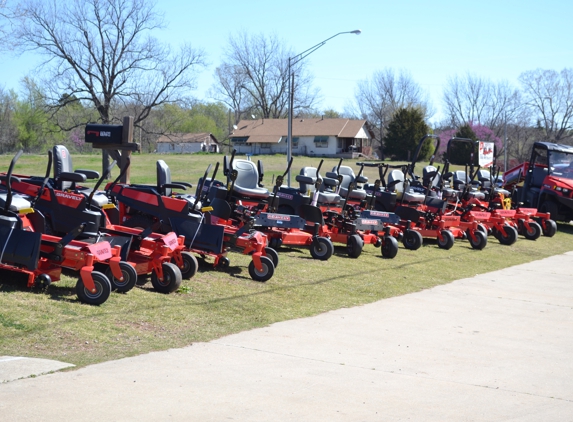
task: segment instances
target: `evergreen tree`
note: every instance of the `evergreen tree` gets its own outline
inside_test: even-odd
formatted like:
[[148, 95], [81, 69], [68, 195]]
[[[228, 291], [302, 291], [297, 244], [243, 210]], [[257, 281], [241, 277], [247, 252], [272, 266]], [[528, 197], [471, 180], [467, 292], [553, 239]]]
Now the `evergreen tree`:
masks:
[[[387, 134], [384, 138], [385, 153], [397, 160], [404, 160], [413, 159], [412, 155], [415, 151], [421, 138], [427, 134], [429, 130], [429, 126], [425, 123], [423, 112], [417, 108], [401, 108], [397, 110], [388, 126]], [[432, 139], [428, 138], [421, 149], [418, 157], [418, 161], [425, 159], [429, 156], [432, 143]]]

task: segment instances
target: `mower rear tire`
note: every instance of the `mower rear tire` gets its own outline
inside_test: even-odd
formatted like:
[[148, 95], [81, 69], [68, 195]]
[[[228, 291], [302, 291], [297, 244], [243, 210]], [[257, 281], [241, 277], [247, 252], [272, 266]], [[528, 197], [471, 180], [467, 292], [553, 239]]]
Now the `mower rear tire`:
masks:
[[112, 290], [116, 291], [120, 293], [125, 293], [131, 290], [136, 285], [138, 277], [137, 273], [134, 267], [126, 262], [122, 261], [119, 263], [122, 274], [123, 281], [119, 280], [114, 277], [110, 267], [108, 266], [105, 271], [105, 275], [110, 281], [112, 286]]
[[559, 207], [557, 203], [551, 200], [546, 200], [540, 205], [539, 210], [541, 212], [545, 213], [549, 213], [552, 220], [556, 221], [558, 218], [559, 211]]
[[[195, 256], [189, 252], [183, 251], [181, 254], [183, 262], [183, 266], [179, 268], [181, 272], [182, 279], [190, 279], [195, 276], [198, 270], [199, 266], [198, 262]], [[175, 264], [175, 260], [172, 258], [171, 263]]]
[[329, 259], [333, 255], [334, 251], [334, 247], [330, 239], [323, 237], [316, 237], [312, 242], [310, 246], [310, 251], [312, 258], [320, 260], [325, 261]]
[[105, 302], [110, 296], [112, 289], [111, 283], [107, 277], [101, 272], [94, 271], [91, 273], [96, 291], [94, 292], [88, 291], [80, 277], [76, 285], [76, 294], [81, 302], [91, 305], [99, 305]]
[[406, 249], [413, 250], [417, 250], [423, 245], [423, 239], [422, 234], [415, 230], [409, 229], [404, 233], [403, 244]]
[[273, 263], [271, 259], [265, 256], [260, 257], [262, 267], [262, 271], [257, 270], [253, 261], [250, 262], [248, 268], [249, 274], [254, 281], [261, 282], [265, 282], [269, 280], [273, 276], [275, 268]]
[[391, 259], [393, 258], [397, 255], [398, 251], [398, 241], [392, 236], [384, 236], [384, 239], [382, 240], [381, 253], [383, 257]]
[[523, 229], [523, 233], [522, 233], [525, 238], [529, 240], [536, 240], [540, 237], [542, 233], [542, 229], [540, 225], [534, 221], [530, 221], [532, 222], [529, 222], [529, 231], [524, 225]]
[[487, 235], [485, 234], [480, 230], [479, 229], [474, 231], [475, 241], [472, 237], [468, 229], [466, 234], [472, 248], [477, 250], [481, 250], [484, 249], [487, 244]]
[[441, 236], [441, 240], [440, 237], [437, 238], [438, 242], [438, 246], [442, 249], [448, 250], [452, 248], [454, 244], [455, 240], [455, 239], [451, 231], [447, 230], [441, 230], [440, 234]]
[[171, 293], [177, 290], [180, 286], [182, 282], [182, 274], [179, 268], [175, 264], [164, 262], [162, 265], [163, 276], [163, 280], [159, 280], [159, 278], [154, 270], [151, 275], [151, 280], [153, 287], [157, 292], [166, 294]]
[[279, 263], [279, 255], [276, 250], [270, 247], [265, 247], [264, 250], [266, 255], [265, 256], [269, 257], [272, 261], [275, 268], [275, 269], [278, 267]]
[[551, 219], [549, 219], [545, 221], [545, 226], [543, 229], [543, 235], [547, 237], [553, 237], [556, 233], [557, 229], [557, 225], [555, 221]]
[[347, 242], [347, 253], [350, 257], [355, 258], [357, 258], [361, 255], [364, 243], [362, 239], [359, 235], [355, 234], [354, 235], [350, 235]]
[[501, 232], [497, 230], [496, 237], [498, 240], [502, 245], [506, 245], [508, 246], [513, 244], [517, 241], [518, 237], [518, 233], [516, 229], [512, 226], [506, 224], [503, 228], [506, 234], [505, 235]]

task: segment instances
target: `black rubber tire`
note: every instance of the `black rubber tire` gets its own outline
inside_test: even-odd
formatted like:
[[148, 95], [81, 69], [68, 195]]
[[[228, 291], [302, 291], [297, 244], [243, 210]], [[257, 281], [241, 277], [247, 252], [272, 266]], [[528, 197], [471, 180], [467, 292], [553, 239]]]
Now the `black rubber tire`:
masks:
[[490, 234], [490, 229], [489, 231], [486, 225], [482, 223], [478, 223], [477, 231], [478, 230], [482, 232], [487, 236]]
[[543, 229], [543, 235], [547, 237], [552, 237], [556, 234], [557, 230], [557, 225], [555, 221], [551, 219], [549, 219], [545, 221], [545, 226]]
[[559, 209], [558, 208], [558, 204], [553, 201], [549, 200], [547, 200], [543, 202], [539, 208], [539, 211], [545, 213], [549, 213], [552, 220], [557, 221]]
[[275, 269], [278, 267], [279, 263], [279, 255], [276, 250], [270, 247], [265, 247], [264, 250], [266, 255], [265, 256], [269, 257], [272, 261], [275, 268]]
[[325, 261], [329, 259], [333, 255], [334, 251], [334, 247], [330, 239], [323, 237], [318, 237], [314, 239], [310, 247], [310, 251], [312, 258], [320, 260]]
[[269, 247], [274, 249], [277, 250], [279, 249], [282, 243], [281, 239], [277, 237], [270, 237], [269, 240], [269, 244], [268, 242]]
[[516, 229], [512, 226], [508, 225], [505, 225], [504, 228], [506, 235], [504, 235], [500, 232], [499, 231], [496, 233], [496, 237], [501, 244], [503, 245], [507, 245], [508, 246], [513, 244], [517, 241], [518, 237], [518, 233]]
[[221, 257], [218, 262], [217, 268], [223, 270], [227, 270], [230, 266], [230, 262], [229, 258], [225, 257]]
[[[181, 270], [182, 279], [190, 279], [195, 276], [199, 268], [199, 264], [195, 256], [188, 251], [181, 252], [183, 263], [183, 267], [178, 268]], [[174, 258], [170, 262], [176, 265]]]
[[398, 241], [394, 237], [390, 236], [384, 236], [383, 241], [382, 239], [381, 253], [383, 257], [391, 259], [397, 255], [399, 247], [398, 246]]
[[105, 271], [106, 277], [110, 280], [113, 290], [119, 293], [126, 293], [135, 287], [138, 277], [137, 273], [134, 267], [127, 262], [121, 261], [119, 264], [124, 279], [125, 280], [121, 281], [115, 278], [112, 273], [111, 269], [108, 265]]
[[526, 239], [531, 240], [536, 240], [540, 237], [542, 233], [542, 229], [540, 225], [534, 221], [530, 221], [529, 223], [530, 229], [528, 230], [524, 225], [523, 230], [523, 235]]
[[359, 235], [355, 234], [349, 236], [347, 242], [347, 253], [350, 257], [354, 258], [358, 258], [361, 255], [364, 243], [362, 239]]
[[141, 215], [137, 214], [139, 215], [135, 215], [121, 224], [126, 227], [134, 228], [143, 230], [146, 229], [154, 224], [153, 219], [147, 216]]
[[408, 229], [404, 234], [402, 242], [405, 248], [411, 250], [417, 250], [422, 246], [423, 242], [423, 238], [421, 234], [416, 230]]
[[484, 249], [487, 244], [487, 235], [485, 234], [480, 230], [479, 229], [474, 232], [475, 240], [473, 240], [468, 230], [466, 234], [472, 248], [478, 250], [480, 250]]
[[180, 286], [182, 282], [182, 275], [180, 270], [175, 264], [164, 262], [162, 265], [163, 276], [163, 281], [159, 280], [155, 271], [152, 272], [151, 276], [151, 280], [153, 287], [157, 292], [166, 294], [171, 293], [177, 290]]
[[452, 248], [454, 244], [455, 240], [455, 239], [451, 231], [443, 229], [440, 233], [443, 239], [437, 238], [438, 244], [438, 246], [442, 249], [448, 250]]
[[273, 263], [271, 259], [265, 256], [261, 256], [261, 263], [264, 271], [259, 271], [257, 270], [253, 261], [250, 262], [248, 268], [249, 274], [254, 281], [261, 282], [265, 282], [269, 280], [273, 276], [275, 268]]
[[95, 294], [89, 291], [85, 287], [80, 277], [76, 285], [76, 294], [81, 302], [91, 305], [100, 305], [108, 299], [111, 293], [112, 289], [111, 283], [107, 277], [101, 272], [94, 271], [91, 273], [96, 290]]

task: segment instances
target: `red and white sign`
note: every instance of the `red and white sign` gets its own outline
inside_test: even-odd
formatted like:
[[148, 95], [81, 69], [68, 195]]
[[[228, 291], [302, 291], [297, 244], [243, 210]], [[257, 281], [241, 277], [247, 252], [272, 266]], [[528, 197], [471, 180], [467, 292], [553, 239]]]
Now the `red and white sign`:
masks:
[[479, 163], [480, 167], [484, 168], [488, 168], [493, 166], [494, 156], [494, 143], [490, 142], [479, 141]]

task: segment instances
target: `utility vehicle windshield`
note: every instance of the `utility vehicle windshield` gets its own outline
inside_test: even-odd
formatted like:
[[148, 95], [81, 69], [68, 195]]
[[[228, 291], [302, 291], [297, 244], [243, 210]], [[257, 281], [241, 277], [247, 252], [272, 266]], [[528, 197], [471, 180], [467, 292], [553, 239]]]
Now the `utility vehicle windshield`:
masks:
[[551, 173], [555, 175], [569, 178], [573, 178], [573, 154], [563, 153], [565, 152], [549, 151], [549, 161], [551, 168]]

